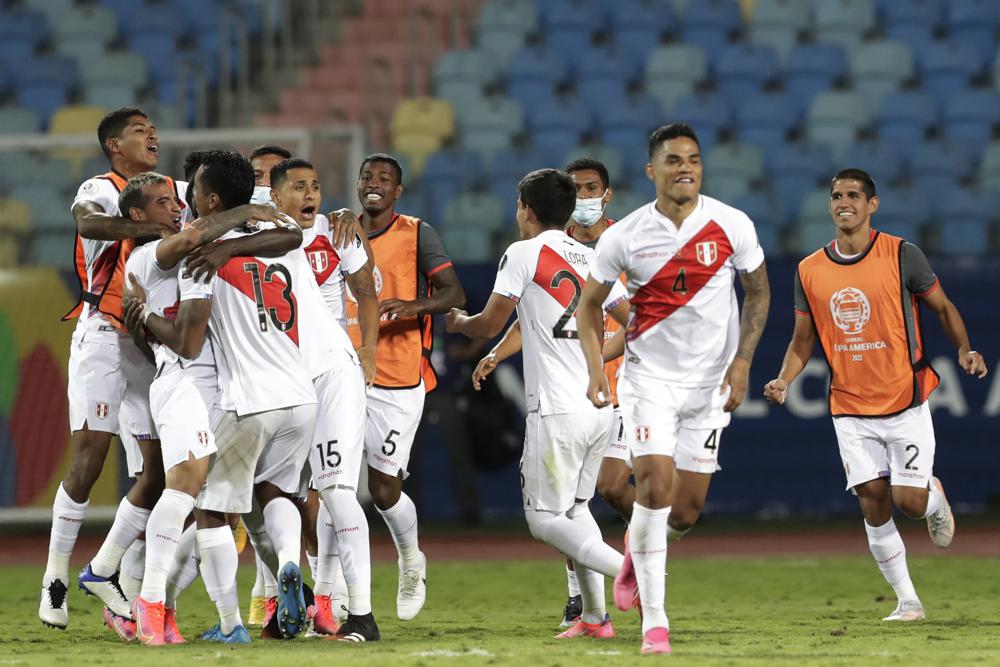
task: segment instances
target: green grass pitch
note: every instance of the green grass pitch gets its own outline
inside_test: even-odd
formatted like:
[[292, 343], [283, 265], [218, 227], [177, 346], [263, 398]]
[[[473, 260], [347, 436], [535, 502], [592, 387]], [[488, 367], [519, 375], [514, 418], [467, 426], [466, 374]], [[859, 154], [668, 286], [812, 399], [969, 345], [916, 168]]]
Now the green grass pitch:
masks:
[[[879, 620], [894, 608], [894, 599], [870, 558], [858, 557], [819, 559], [677, 559], [671, 563], [668, 582], [674, 653], [668, 660], [682, 665], [1000, 665], [1000, 559], [968, 557], [911, 558], [910, 570], [927, 610], [928, 621], [890, 625]], [[70, 593], [71, 626], [65, 633], [41, 627], [36, 615], [40, 567], [7, 567], [0, 570], [0, 665], [177, 665], [399, 665], [529, 665], [536, 667], [633, 664], [638, 657], [640, 635], [638, 614], [611, 611], [619, 637], [604, 641], [585, 639], [558, 641], [552, 639], [565, 597], [565, 581], [560, 561], [551, 561], [430, 563], [428, 603], [416, 620], [404, 624], [394, 617], [395, 566], [377, 565], [374, 569], [374, 606], [384, 640], [377, 644], [359, 645], [302, 639], [287, 642], [257, 641], [251, 646], [228, 647], [196, 641], [183, 646], [155, 648], [122, 644], [101, 626], [98, 603], [75, 590]], [[190, 641], [217, 620], [200, 581], [181, 599], [180, 626]], [[241, 599], [246, 607], [253, 570], [241, 568]]]

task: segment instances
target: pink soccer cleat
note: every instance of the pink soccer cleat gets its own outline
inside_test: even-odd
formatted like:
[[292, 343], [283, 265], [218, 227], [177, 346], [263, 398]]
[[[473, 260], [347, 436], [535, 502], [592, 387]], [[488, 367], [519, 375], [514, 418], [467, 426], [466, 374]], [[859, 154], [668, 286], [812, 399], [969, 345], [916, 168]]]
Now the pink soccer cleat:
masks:
[[262, 639], [283, 639], [282, 633], [278, 627], [277, 618], [278, 601], [277, 597], [268, 597], [264, 599], [265, 611], [265, 615], [260, 637]]
[[672, 651], [668, 629], [663, 627], [657, 627], [651, 629], [644, 634], [643, 642], [641, 648], [640, 653], [645, 655], [658, 654], [670, 654]]
[[138, 596], [133, 603], [133, 616], [135, 620], [137, 638], [145, 645], [158, 646], [167, 644], [164, 633], [165, 613], [164, 603], [151, 603]]
[[636, 576], [629, 548], [629, 534], [626, 530], [624, 542], [625, 547], [623, 564], [613, 583], [613, 597], [616, 605], [621, 611], [626, 611], [634, 607], [640, 607], [638, 587]]
[[109, 608], [105, 607], [103, 613], [105, 624], [125, 642], [130, 642], [136, 639], [136, 627], [135, 623], [132, 619], [116, 615]]
[[164, 627], [164, 637], [167, 644], [184, 644], [186, 641], [179, 630], [176, 624], [176, 610], [172, 608], [165, 608]]
[[562, 633], [556, 635], [555, 638], [560, 639], [566, 639], [580, 637], [588, 637], [596, 639], [610, 639], [615, 637], [616, 633], [610, 619], [606, 617], [604, 621], [598, 624], [587, 623], [581, 620], [577, 621]]
[[309, 615], [313, 625], [313, 630], [316, 634], [323, 635], [333, 635], [338, 632], [340, 625], [333, 613], [332, 602], [332, 597], [329, 595], [317, 595], [315, 598], [315, 604], [309, 608]]

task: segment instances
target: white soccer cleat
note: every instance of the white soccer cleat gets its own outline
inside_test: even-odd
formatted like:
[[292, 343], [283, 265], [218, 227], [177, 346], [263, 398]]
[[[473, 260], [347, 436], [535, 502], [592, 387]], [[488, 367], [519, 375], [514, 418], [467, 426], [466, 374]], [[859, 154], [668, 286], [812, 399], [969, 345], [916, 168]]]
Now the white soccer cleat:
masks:
[[895, 610], [888, 616], [882, 619], [886, 621], [911, 622], [925, 619], [925, 614], [923, 606], [919, 600], [907, 600], [899, 602]]
[[943, 485], [937, 477], [933, 477], [932, 483], [936, 485], [938, 489], [944, 498], [942, 508], [937, 512], [927, 517], [928, 531], [931, 539], [935, 546], [941, 548], [945, 548], [949, 546], [953, 540], [955, 529], [955, 520], [950, 506], [944, 493]]
[[67, 595], [67, 587], [61, 579], [54, 579], [49, 585], [42, 587], [39, 608], [39, 618], [45, 626], [63, 630], [68, 626], [68, 610], [66, 601]]
[[427, 566], [426, 559], [423, 553], [419, 551], [418, 567], [409, 567], [404, 570], [402, 561], [398, 562], [400, 570], [397, 597], [397, 615], [400, 620], [411, 620], [419, 613], [425, 603], [426, 595], [426, 572]]

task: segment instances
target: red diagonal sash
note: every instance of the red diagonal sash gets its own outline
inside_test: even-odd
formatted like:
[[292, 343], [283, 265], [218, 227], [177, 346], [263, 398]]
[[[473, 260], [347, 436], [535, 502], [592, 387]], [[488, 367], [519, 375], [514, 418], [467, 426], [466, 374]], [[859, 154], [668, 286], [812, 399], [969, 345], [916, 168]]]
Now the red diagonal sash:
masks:
[[[560, 254], [547, 245], [543, 245], [540, 252], [533, 281], [554, 298], [564, 308], [568, 307], [573, 300], [579, 298], [579, 293], [570, 276], [576, 280], [576, 284], [582, 287], [585, 281]], [[557, 280], [557, 275], [561, 272], [567, 272], [560, 276]]]
[[[627, 340], [633, 340], [689, 302], [709, 281], [734, 251], [725, 232], [714, 220], [710, 222], [690, 240], [644, 285], [637, 290], [631, 300], [634, 314], [628, 328]], [[683, 280], [679, 280], [683, 270]]]
[[[268, 265], [253, 257], [234, 257], [221, 267], [218, 273], [219, 278], [231, 285], [253, 301], [262, 323], [262, 331], [265, 327], [274, 327], [284, 332], [297, 347], [299, 345], [298, 318], [298, 305], [295, 296], [291, 291], [282, 274], [274, 271], [268, 273]], [[258, 299], [253, 273], [246, 267], [250, 264], [255, 265], [260, 280], [259, 287], [262, 299]], [[282, 323], [279, 327], [275, 322]]]

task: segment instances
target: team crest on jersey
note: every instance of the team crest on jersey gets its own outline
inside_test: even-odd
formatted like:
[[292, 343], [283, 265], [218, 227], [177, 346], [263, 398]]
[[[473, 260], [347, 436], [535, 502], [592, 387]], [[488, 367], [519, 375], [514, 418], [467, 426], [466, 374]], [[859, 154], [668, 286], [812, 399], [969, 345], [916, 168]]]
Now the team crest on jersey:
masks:
[[202, 430], [198, 430], [196, 434], [199, 445], [203, 446], [207, 446], [209, 443], [209, 432]]
[[636, 426], [635, 433], [637, 442], [641, 443], [645, 443], [650, 439], [651, 433], [651, 427], [646, 425]]
[[328, 259], [328, 254], [324, 251], [320, 250], [318, 251], [310, 251], [308, 254], [309, 261], [314, 273], [321, 274], [326, 270], [329, 264]]
[[[380, 295], [383, 287], [383, 281], [381, 273], [377, 265], [373, 270], [373, 280], [376, 297]], [[356, 303], [356, 299], [351, 291], [349, 286], [345, 280], [344, 285], [344, 293], [349, 300]]]
[[98, 402], [96, 405], [96, 417], [99, 419], [107, 419], [110, 409], [109, 403]]
[[829, 305], [835, 325], [848, 335], [860, 334], [870, 318], [871, 312], [870, 302], [865, 294], [857, 288], [848, 287], [835, 292], [831, 297]]
[[695, 244], [696, 258], [699, 263], [709, 267], [714, 264], [718, 257], [717, 243], [713, 241], [700, 242]]

